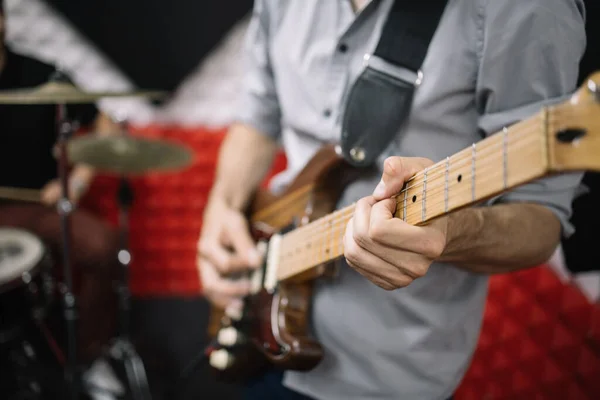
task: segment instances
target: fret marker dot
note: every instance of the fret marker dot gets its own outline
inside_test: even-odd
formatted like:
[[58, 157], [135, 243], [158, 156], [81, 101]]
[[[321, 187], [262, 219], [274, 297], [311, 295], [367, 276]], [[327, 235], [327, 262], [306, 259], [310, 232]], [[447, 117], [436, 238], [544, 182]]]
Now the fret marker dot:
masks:
[[457, 177], [458, 182], [461, 182], [462, 178], [462, 175], [458, 175], [458, 179]]
[[417, 197], [415, 194], [412, 199], [413, 204], [415, 201], [416, 203]]

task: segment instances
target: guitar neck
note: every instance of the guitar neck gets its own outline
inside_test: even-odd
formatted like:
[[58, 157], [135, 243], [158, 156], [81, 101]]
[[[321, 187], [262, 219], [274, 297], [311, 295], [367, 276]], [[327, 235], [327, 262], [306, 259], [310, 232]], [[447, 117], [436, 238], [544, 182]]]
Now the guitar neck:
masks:
[[[422, 225], [435, 218], [488, 199], [529, 181], [535, 180], [547, 174], [548, 168], [548, 147], [546, 141], [548, 110], [545, 109], [537, 115], [503, 130], [443, 160], [420, 172], [407, 181], [403, 190], [395, 197], [397, 204], [395, 216], [412, 225]], [[279, 280], [285, 280], [343, 256], [343, 237], [346, 225], [353, 215], [355, 205], [351, 205], [301, 227], [284, 235], [281, 241], [277, 276]]]

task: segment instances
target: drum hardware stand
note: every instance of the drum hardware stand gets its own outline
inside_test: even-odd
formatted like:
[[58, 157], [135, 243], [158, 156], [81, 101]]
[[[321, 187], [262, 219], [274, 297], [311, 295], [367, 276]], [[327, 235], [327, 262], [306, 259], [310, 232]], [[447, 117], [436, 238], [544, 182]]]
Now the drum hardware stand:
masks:
[[[125, 373], [130, 395], [133, 400], [150, 400], [151, 396], [143, 362], [130, 339], [130, 323], [131, 297], [129, 287], [129, 266], [131, 259], [131, 254], [128, 248], [129, 242], [129, 211], [134, 199], [134, 194], [130, 183], [125, 176], [121, 176], [117, 196], [117, 200], [119, 211], [120, 243], [118, 254], [118, 259], [120, 266], [120, 278], [117, 285], [118, 304], [119, 326], [118, 336], [114, 341], [110, 351], [110, 355], [114, 361], [120, 364]], [[123, 135], [127, 131], [123, 121], [119, 124], [123, 127]]]
[[[72, 261], [71, 257], [72, 233], [70, 216], [73, 210], [73, 206], [69, 198], [68, 158], [67, 151], [67, 142], [73, 134], [75, 126], [68, 118], [66, 104], [57, 104], [58, 146], [59, 151], [58, 160], [58, 174], [61, 185], [61, 196], [57, 206], [61, 221], [61, 227], [63, 247], [63, 275], [64, 284], [61, 292], [63, 296], [63, 308], [67, 334], [67, 358], [65, 372], [71, 400], [79, 399], [80, 381], [80, 375], [77, 366], [77, 337], [76, 322], [78, 317], [76, 299], [73, 293]], [[57, 80], [62, 78], [59, 72], [52, 78]]]

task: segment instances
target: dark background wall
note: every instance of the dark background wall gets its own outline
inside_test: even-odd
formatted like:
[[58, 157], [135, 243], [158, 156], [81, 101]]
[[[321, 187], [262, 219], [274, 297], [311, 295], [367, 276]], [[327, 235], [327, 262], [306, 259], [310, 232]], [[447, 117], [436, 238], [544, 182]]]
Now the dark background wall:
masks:
[[[132, 81], [142, 87], [153, 87], [166, 90], [173, 89], [202, 59], [219, 41], [232, 26], [251, 10], [253, 0], [83, 0], [44, 0], [63, 14], [86, 36], [117, 64]], [[600, 14], [600, 3], [596, 0], [585, 0], [588, 13], [587, 27], [589, 40], [587, 53], [582, 63], [582, 78], [597, 67], [600, 56], [600, 32], [596, 19]]]
[[253, 0], [45, 0], [65, 16], [106, 55], [139, 87], [167, 90], [174, 89], [198, 64], [232, 26], [251, 10]]

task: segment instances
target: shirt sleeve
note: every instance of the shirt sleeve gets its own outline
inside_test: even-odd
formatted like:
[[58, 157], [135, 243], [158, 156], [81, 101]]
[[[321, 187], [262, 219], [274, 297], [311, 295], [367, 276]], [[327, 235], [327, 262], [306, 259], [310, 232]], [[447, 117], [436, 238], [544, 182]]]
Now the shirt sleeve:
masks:
[[249, 125], [266, 135], [276, 139], [280, 136], [281, 126], [281, 117], [274, 76], [271, 66], [269, 44], [270, 18], [267, 0], [256, 0], [247, 31], [243, 49], [244, 63], [244, 73], [241, 84], [235, 115], [236, 122]]
[[[479, 128], [487, 136], [538, 112], [542, 106], [564, 101], [575, 91], [578, 77], [579, 63], [586, 47], [585, 26], [585, 9], [581, 0], [502, 0], [481, 0], [480, 16], [479, 67], [476, 89], [476, 102], [480, 114]], [[541, 179], [519, 187], [507, 193], [490, 200], [489, 204], [508, 202], [534, 202], [548, 207], [559, 219], [562, 225], [563, 236], [568, 237], [575, 231], [569, 220], [572, 210], [572, 203], [584, 174], [570, 173]]]

